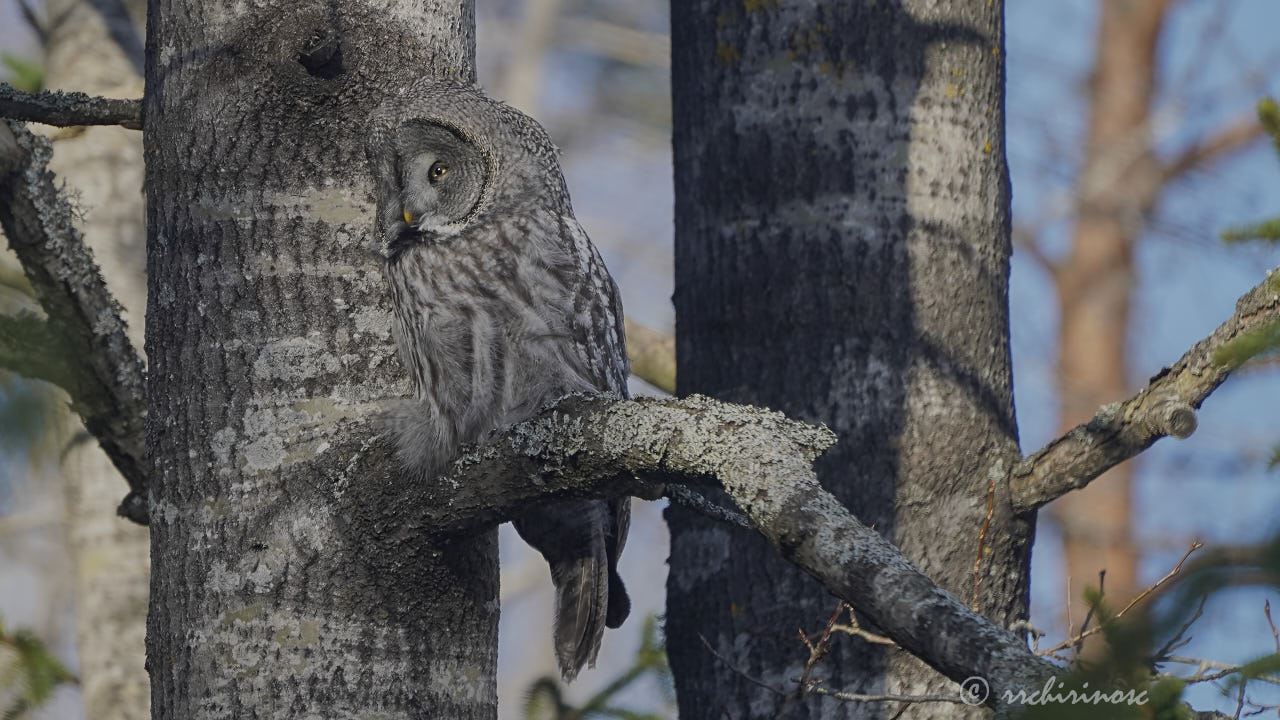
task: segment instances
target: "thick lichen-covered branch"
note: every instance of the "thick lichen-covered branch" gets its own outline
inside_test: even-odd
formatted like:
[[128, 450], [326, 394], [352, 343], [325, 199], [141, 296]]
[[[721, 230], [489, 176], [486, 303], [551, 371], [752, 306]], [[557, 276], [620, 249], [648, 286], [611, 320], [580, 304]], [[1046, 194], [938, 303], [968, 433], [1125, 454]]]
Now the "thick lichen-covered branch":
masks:
[[1034, 655], [1018, 637], [977, 614], [923, 575], [888, 541], [864, 525], [819, 484], [812, 462], [836, 441], [828, 430], [794, 421], [776, 412], [699, 397], [623, 400], [607, 396], [573, 396], [461, 457], [446, 476], [432, 481], [397, 480], [397, 464], [385, 449], [376, 449], [352, 464], [361, 470], [334, 479], [344, 499], [342, 513], [356, 526], [383, 537], [383, 554], [404, 558], [431, 551], [432, 545], [511, 519], [535, 504], [573, 496], [650, 495], [655, 483], [720, 486], [749, 520], [787, 558], [867, 616], [886, 635], [948, 677], [958, 681], [978, 674], [992, 682], [991, 704], [998, 707], [1004, 690], [1035, 687], [1057, 669]]
[[1196, 428], [1195, 409], [1242, 364], [1280, 339], [1280, 272], [1272, 271], [1269, 277], [1238, 300], [1235, 314], [1170, 367], [1156, 375], [1147, 387], [1129, 399], [1102, 407], [1088, 423], [1077, 426], [1016, 466], [1011, 478], [1012, 499], [1015, 511], [1024, 512], [1041, 506], [1070, 491], [1084, 486], [1110, 468], [1140, 453], [1163, 436], [1188, 437]]
[[18, 90], [7, 84], [0, 83], [0, 118], [36, 122], [55, 126], [118, 125], [132, 129], [142, 129], [141, 99], [116, 99], [90, 96], [80, 92], [47, 92], [29, 93]]
[[[72, 225], [72, 211], [46, 166], [52, 151], [48, 141], [29, 132], [20, 121], [0, 120], [0, 222], [48, 319], [41, 331], [57, 339], [57, 351], [65, 367], [48, 369], [49, 377], [69, 392], [73, 407], [127, 481], [132, 491], [120, 509], [121, 515], [146, 523], [146, 484], [144, 445], [146, 411], [143, 362], [128, 338], [119, 305], [111, 295], [79, 231]], [[30, 341], [32, 326], [22, 328], [10, 322], [8, 329]]]

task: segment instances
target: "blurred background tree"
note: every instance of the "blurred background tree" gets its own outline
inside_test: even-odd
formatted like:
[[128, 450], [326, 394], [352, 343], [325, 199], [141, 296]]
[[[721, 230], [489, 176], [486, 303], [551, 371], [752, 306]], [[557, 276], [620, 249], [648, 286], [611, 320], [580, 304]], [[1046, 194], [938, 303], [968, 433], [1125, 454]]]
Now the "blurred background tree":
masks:
[[[149, 686], [143, 664], [149, 564], [149, 538], [146, 530], [116, 516], [121, 479], [113, 465], [72, 416], [60, 410], [66, 402], [59, 399], [60, 431], [55, 437], [56, 451], [53, 476], [24, 484], [28, 491], [42, 494], [53, 488], [60, 496], [49, 500], [61, 510], [58, 526], [69, 571], [55, 597], [73, 607], [76, 643], [75, 666], [81, 679], [79, 698], [86, 716], [110, 719], [131, 720], [149, 717]], [[123, 304], [133, 344], [141, 349], [145, 299], [145, 231], [141, 188], [143, 168], [140, 134], [113, 126], [48, 131], [57, 148], [50, 167], [72, 191], [81, 227], [114, 296]], [[24, 83], [40, 77], [46, 89], [72, 89], [113, 97], [138, 97], [141, 93], [142, 28], [145, 1], [85, 2], [78, 0], [47, 0], [40, 6], [23, 3], [4, 12], [21, 16], [21, 23], [5, 23], [5, 27], [26, 27], [37, 44], [26, 53], [10, 52], [12, 73]]]

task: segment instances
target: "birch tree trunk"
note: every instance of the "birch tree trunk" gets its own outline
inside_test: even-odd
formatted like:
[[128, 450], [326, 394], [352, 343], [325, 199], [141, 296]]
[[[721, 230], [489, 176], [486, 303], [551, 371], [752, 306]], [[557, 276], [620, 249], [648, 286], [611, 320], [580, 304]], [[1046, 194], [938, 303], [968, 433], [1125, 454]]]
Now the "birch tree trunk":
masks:
[[343, 508], [333, 507], [333, 469], [361, 473], [356, 450], [376, 431], [379, 409], [409, 389], [389, 336], [391, 316], [373, 233], [374, 201], [365, 158], [366, 115], [380, 100], [422, 74], [474, 77], [474, 22], [472, 2], [381, 3], [272, 0], [234, 8], [203, 0], [175, 0], [150, 6], [146, 101], [149, 303], [149, 453], [154, 464], [152, 531], [153, 584], [147, 644], [156, 720], [214, 718], [493, 718], [496, 708], [497, 553], [494, 531], [421, 556], [403, 557], [393, 544], [372, 548], [359, 511], [377, 512], [386, 498], [347, 497]]
[[[149, 717], [149, 690], [143, 654], [149, 582], [149, 540], [147, 530], [115, 514], [125, 485], [115, 467], [96, 442], [78, 443], [67, 455], [63, 467], [68, 548], [73, 564], [82, 700], [86, 717], [108, 720], [140, 720]], [[83, 221], [79, 223], [113, 294], [125, 308], [134, 346], [142, 347], [145, 301], [145, 236], [142, 185], [142, 137], [135, 131], [114, 126], [55, 131], [58, 140], [50, 168], [76, 192]], [[76, 90], [110, 97], [133, 98], [142, 94], [142, 79], [131, 58], [114, 39], [102, 13], [86, 0], [47, 0], [46, 15], [52, 20], [46, 49], [45, 76], [49, 89]], [[130, 2], [128, 9], [137, 22], [134, 38], [140, 38], [146, 3]], [[115, 17], [118, 33], [132, 29], [129, 16]]]
[[[987, 527], [988, 499], [1007, 490], [982, 471], [994, 460], [1019, 458], [1012, 401], [1007, 294], [1010, 209], [1004, 138], [1003, 10], [1000, 3], [940, 3], [927, 0], [869, 3], [791, 3], [702, 0], [672, 3], [676, 225], [676, 292], [679, 391], [769, 407], [832, 427], [840, 443], [818, 462], [822, 482], [865, 523], [872, 524], [939, 584], [1003, 624], [1026, 615], [1033, 517], [1012, 517], [997, 508]], [[760, 687], [745, 676], [792, 692], [809, 656], [795, 630], [819, 631], [836, 608], [836, 601], [760, 538], [673, 506], [667, 511], [672, 533], [666, 633], [682, 718], [853, 718], [897, 710], [812, 696], [798, 701]], [[863, 693], [948, 693], [956, 687], [904, 654], [842, 637], [816, 673], [826, 688]], [[911, 717], [951, 717], [976, 711], [962, 706], [913, 706]], [[700, 637], [741, 672], [709, 654]]]

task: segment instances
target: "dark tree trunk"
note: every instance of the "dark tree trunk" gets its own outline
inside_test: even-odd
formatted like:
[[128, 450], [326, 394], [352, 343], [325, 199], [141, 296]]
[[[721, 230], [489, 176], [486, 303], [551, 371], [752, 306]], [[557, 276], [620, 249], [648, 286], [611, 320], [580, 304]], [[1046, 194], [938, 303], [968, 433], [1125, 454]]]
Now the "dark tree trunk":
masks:
[[334, 477], [349, 469], [354, 489], [362, 479], [355, 449], [377, 429], [376, 415], [387, 400], [407, 394], [407, 381], [389, 337], [391, 317], [372, 229], [375, 210], [365, 156], [366, 115], [381, 99], [422, 74], [474, 77], [473, 3], [294, 2], [270, 1], [232, 7], [201, 0], [153, 1], [148, 22], [145, 116], [148, 216], [149, 453], [154, 465], [152, 532], [153, 579], [147, 639], [156, 720], [208, 718], [493, 718], [496, 710], [497, 551], [494, 532], [425, 557], [399, 557], [393, 544], [370, 550], [368, 527], [353, 510], [386, 498], [347, 497], [335, 507]]
[[[941, 585], [1002, 623], [1026, 616], [1032, 517], [1012, 517], [1003, 509], [1004, 485], [992, 486], [985, 468], [1003, 459], [1006, 471], [1018, 457], [1008, 340], [1009, 190], [1004, 144], [1003, 16], [1001, 4], [911, 1], [802, 3], [705, 0], [672, 3], [679, 391], [764, 406], [830, 425], [841, 442], [819, 462], [823, 483], [865, 523], [872, 524]], [[672, 536], [666, 632], [682, 718], [742, 718], [781, 717], [865, 717], [897, 707], [849, 704], [826, 698], [788, 699], [761, 688], [710, 655], [701, 638], [748, 675], [780, 690], [794, 690], [808, 655], [795, 631], [817, 632], [837, 606], [819, 585], [790, 566], [761, 538], [673, 507], [668, 512]], [[828, 688], [868, 693], [951, 692], [955, 686], [908, 657], [845, 636], [816, 672]], [[913, 707], [912, 717], [951, 716], [972, 711], [962, 706]], [[995, 503], [975, 584], [974, 566], [993, 491]]]

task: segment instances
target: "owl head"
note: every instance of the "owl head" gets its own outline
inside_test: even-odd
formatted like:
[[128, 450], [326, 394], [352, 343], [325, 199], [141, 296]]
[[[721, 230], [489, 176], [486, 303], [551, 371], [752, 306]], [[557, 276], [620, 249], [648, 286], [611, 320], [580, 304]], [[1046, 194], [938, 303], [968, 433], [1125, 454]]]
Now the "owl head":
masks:
[[384, 253], [390, 257], [417, 243], [446, 242], [490, 221], [495, 213], [515, 213], [532, 209], [560, 211], [569, 204], [555, 146], [537, 121], [503, 103], [487, 98], [479, 88], [438, 80], [422, 80], [382, 105], [372, 115], [367, 150], [374, 176], [378, 203], [378, 231]]

